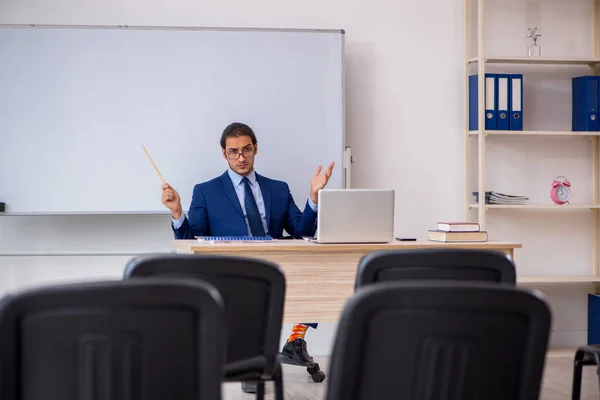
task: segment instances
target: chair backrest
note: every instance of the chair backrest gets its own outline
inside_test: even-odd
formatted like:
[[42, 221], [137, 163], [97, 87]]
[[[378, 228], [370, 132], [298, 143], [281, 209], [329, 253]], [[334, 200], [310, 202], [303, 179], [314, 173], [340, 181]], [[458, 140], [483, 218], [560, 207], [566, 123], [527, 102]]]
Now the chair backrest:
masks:
[[285, 276], [277, 265], [263, 260], [222, 255], [170, 254], [140, 257], [130, 260], [125, 269], [125, 278], [146, 277], [154, 276], [187, 278], [207, 281], [216, 287], [220, 292], [225, 304], [227, 329], [228, 333], [226, 359], [228, 363], [263, 355], [273, 357], [278, 354], [282, 324], [285, 295]]
[[550, 309], [539, 293], [504, 285], [484, 283], [436, 281], [398, 281], [373, 284], [360, 289], [349, 300], [344, 308], [338, 329], [330, 365], [327, 400], [369, 400], [373, 399], [502, 400], [510, 399], [529, 400], [538, 399], [551, 321]]
[[366, 255], [360, 260], [355, 283], [355, 289], [367, 284], [384, 281], [399, 280], [423, 280], [427, 279], [493, 282], [512, 284], [516, 284], [516, 274], [514, 262], [503, 253], [494, 251], [454, 248], [456, 249], [427, 249], [378, 251]]
[[4, 298], [0, 303], [0, 396], [3, 400], [92, 399], [128, 400], [133, 399], [161, 400], [166, 399], [221, 399], [221, 371], [224, 364], [225, 336], [224, 305], [218, 291], [207, 283], [152, 279], [143, 282], [131, 281], [100, 282], [51, 286], [24, 291]]

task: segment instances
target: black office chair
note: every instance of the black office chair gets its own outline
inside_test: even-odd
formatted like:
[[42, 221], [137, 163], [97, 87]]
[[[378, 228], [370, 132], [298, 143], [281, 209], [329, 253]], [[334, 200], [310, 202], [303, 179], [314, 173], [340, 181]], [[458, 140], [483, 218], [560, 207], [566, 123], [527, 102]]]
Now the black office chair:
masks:
[[223, 302], [217, 290], [208, 283], [155, 280], [143, 281], [119, 281], [51, 286], [21, 292], [5, 297], [0, 303], [0, 396], [3, 400], [96, 399], [126, 400], [131, 399], [159, 400], [170, 399], [221, 399], [221, 372], [225, 358], [225, 318]]
[[369, 400], [373, 399], [502, 400], [513, 399], [538, 400], [551, 322], [550, 309], [540, 294], [505, 285], [483, 283], [440, 281], [379, 282], [360, 288], [348, 301], [343, 311], [337, 333], [331, 359], [327, 400]]
[[232, 382], [258, 382], [256, 398], [264, 399], [264, 381], [275, 381], [275, 399], [283, 400], [282, 369], [277, 357], [281, 333], [285, 295], [285, 276], [277, 265], [263, 260], [222, 255], [171, 254], [140, 257], [132, 260], [126, 266], [124, 278], [136, 278], [156, 276], [185, 278], [207, 281], [217, 288], [224, 300], [226, 311], [226, 325], [228, 334], [224, 380]]
[[504, 283], [514, 286], [516, 282], [515, 264], [505, 254], [493, 251], [466, 249], [417, 249], [415, 250], [394, 250], [373, 252], [362, 257], [359, 263], [355, 284], [355, 289], [368, 284], [384, 281], [399, 280], [431, 280], [429, 279], [492, 282]]

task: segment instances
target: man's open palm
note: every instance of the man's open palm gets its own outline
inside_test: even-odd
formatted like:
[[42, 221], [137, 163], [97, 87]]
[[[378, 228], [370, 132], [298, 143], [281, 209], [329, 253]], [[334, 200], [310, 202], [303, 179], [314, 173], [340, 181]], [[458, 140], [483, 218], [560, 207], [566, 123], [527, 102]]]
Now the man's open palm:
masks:
[[327, 169], [322, 173], [322, 166], [318, 166], [317, 170], [311, 180], [310, 187], [311, 185], [310, 196], [311, 200], [316, 204], [318, 200], [318, 192], [326, 186], [332, 174], [332, 172], [335, 162], [331, 162]]

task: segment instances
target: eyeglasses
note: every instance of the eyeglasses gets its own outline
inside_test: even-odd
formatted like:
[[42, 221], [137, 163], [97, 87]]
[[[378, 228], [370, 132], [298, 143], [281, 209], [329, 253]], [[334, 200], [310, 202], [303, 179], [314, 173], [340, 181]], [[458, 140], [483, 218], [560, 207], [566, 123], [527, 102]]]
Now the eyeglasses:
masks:
[[242, 152], [235, 151], [231, 151], [227, 152], [227, 157], [231, 160], [235, 160], [239, 159], [240, 155], [242, 155], [247, 159], [253, 157], [254, 155], [255, 150], [252, 148], [249, 149], [245, 149], [244, 148]]

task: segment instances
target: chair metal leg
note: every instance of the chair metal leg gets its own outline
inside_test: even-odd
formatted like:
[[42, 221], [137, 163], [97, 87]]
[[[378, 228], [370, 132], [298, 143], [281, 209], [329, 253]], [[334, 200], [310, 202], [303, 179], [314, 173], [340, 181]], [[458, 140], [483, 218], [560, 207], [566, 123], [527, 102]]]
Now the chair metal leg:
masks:
[[257, 382], [257, 386], [256, 399], [259, 400], [264, 400], [265, 390], [265, 385], [264, 381], [260, 380]]
[[577, 359], [574, 363], [572, 389], [572, 400], [579, 400], [581, 395], [582, 372], [583, 363]]
[[274, 380], [274, 399], [277, 400], [284, 400], [283, 383], [282, 374], [279, 374]]

